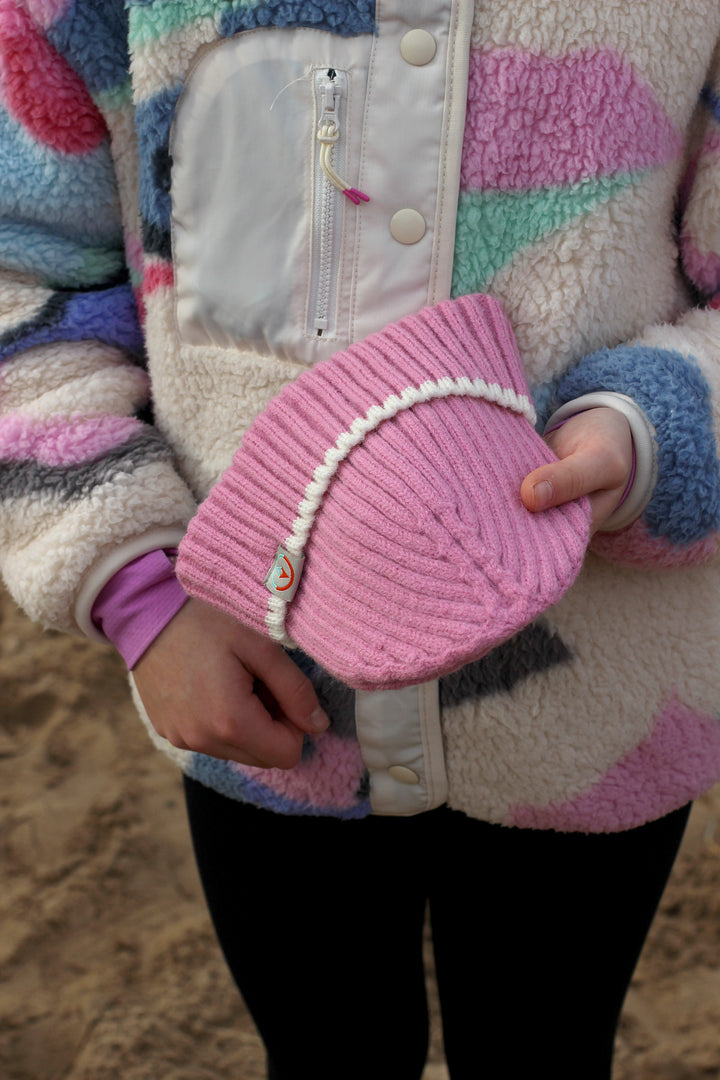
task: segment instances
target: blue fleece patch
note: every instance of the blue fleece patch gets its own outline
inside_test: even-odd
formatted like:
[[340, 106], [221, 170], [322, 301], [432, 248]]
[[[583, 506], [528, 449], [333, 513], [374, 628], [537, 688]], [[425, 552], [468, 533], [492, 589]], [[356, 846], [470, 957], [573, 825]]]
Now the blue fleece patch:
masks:
[[108, 143], [104, 141], [94, 149], [81, 155], [62, 154], [40, 144], [12, 117], [0, 107], [0, 216], [14, 220], [39, 223], [82, 244], [112, 246], [122, 243], [121, 218], [114, 171]]
[[222, 36], [230, 36], [240, 31], [263, 27], [306, 27], [323, 29], [341, 36], [353, 36], [375, 32], [375, 9], [374, 0], [323, 0], [319, 3], [312, 0], [264, 0], [260, 3], [251, 5], [244, 3], [225, 12], [221, 17], [219, 26]]
[[103, 285], [114, 285], [126, 280], [128, 275], [123, 250], [116, 248], [101, 248], [87, 247], [52, 232], [23, 225], [0, 224], [0, 264], [3, 268], [35, 275], [44, 286], [59, 289], [86, 289]]
[[48, 29], [47, 36], [56, 49], [81, 76], [90, 91], [109, 90], [123, 83], [127, 77], [129, 66], [129, 58], [127, 50], [127, 15], [122, 0], [104, 0], [103, 4], [94, 0], [74, 0], [64, 15]]
[[536, 429], [542, 434], [546, 425], [547, 419], [553, 410], [556, 391], [556, 385], [554, 381], [537, 384], [530, 386], [532, 400], [536, 411], [537, 416]]
[[717, 122], [720, 123], [720, 96], [711, 89], [711, 87], [706, 85], [702, 89], [700, 97], [714, 117]]
[[319, 808], [310, 802], [294, 800], [274, 791], [260, 780], [243, 776], [233, 763], [200, 754], [193, 754], [189, 766], [184, 769], [187, 775], [227, 797], [243, 802], [248, 802], [263, 809], [285, 814], [331, 817], [348, 820], [366, 817], [371, 811], [369, 800], [366, 796], [350, 808], [335, 811], [331, 808]]
[[159, 254], [166, 258], [170, 258], [170, 223], [171, 215], [169, 138], [176, 105], [183, 88], [182, 83], [177, 83], [172, 87], [164, 90], [138, 105], [136, 112], [136, 124], [140, 165], [139, 180], [139, 197], [145, 250]]
[[556, 406], [598, 389], [622, 393], [635, 400], [654, 426], [658, 445], [658, 478], [654, 494], [643, 515], [651, 536], [666, 537], [674, 544], [689, 544], [717, 531], [720, 526], [720, 469], [713, 426], [709, 386], [697, 363], [673, 351], [640, 346], [623, 346], [600, 351], [582, 360], [558, 382]]
[[143, 338], [139, 323], [134, 296], [128, 284], [108, 289], [76, 294], [54, 294], [36, 316], [0, 336], [0, 362], [16, 353], [33, 346], [63, 340], [68, 341], [95, 340], [124, 349], [138, 356], [143, 355]]

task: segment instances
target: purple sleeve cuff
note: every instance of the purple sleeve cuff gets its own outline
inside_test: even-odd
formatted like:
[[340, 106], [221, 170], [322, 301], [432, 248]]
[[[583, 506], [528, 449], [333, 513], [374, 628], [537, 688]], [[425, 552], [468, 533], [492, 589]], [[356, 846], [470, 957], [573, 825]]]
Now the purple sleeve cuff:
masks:
[[128, 668], [132, 669], [145, 651], [189, 598], [175, 576], [174, 562], [164, 550], [154, 550], [123, 566], [105, 585], [95, 600], [92, 610], [92, 622], [120, 652]]

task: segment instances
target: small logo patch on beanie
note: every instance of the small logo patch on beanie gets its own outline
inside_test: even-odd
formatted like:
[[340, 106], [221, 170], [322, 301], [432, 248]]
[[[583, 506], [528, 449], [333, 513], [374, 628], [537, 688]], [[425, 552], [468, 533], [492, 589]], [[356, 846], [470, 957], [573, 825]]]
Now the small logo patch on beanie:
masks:
[[292, 600], [298, 588], [304, 562], [304, 556], [293, 555], [281, 546], [278, 547], [275, 559], [263, 582], [271, 593], [279, 596], [288, 602]]

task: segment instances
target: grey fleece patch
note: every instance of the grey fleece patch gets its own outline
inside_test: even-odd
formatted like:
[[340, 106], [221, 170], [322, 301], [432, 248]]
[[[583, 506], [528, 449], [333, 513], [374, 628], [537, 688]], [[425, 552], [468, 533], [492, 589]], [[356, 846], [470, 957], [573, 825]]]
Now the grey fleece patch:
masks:
[[120, 474], [131, 474], [138, 467], [160, 461], [172, 459], [172, 453], [160, 434], [153, 429], [149, 428], [135, 434], [125, 442], [92, 461], [70, 466], [49, 466], [33, 460], [0, 463], [0, 499], [6, 499], [42, 495], [66, 502], [87, 497], [95, 487], [113, 482]]
[[440, 703], [442, 709], [457, 706], [466, 701], [509, 691], [518, 683], [531, 675], [572, 659], [572, 654], [558, 634], [552, 630], [544, 620], [538, 620], [482, 658], [445, 677], [440, 680]]

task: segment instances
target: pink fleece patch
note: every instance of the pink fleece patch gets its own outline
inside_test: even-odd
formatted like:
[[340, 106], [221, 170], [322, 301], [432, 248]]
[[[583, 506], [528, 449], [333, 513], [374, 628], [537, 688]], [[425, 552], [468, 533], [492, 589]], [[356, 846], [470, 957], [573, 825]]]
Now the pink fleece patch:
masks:
[[701, 150], [702, 155], [707, 156], [715, 156], [720, 155], [720, 130], [717, 126], [709, 130], [704, 138]]
[[69, 10], [75, 0], [25, 0], [26, 6], [35, 23], [43, 28], [47, 29], [62, 18]]
[[707, 561], [716, 553], [719, 538], [714, 534], [684, 546], [674, 544], [666, 538], [651, 536], [643, 519], [638, 519], [630, 527], [616, 533], [596, 533], [593, 538], [590, 547], [593, 552], [619, 565], [631, 567], [685, 567], [699, 565]]
[[144, 295], [140, 286], [133, 286], [133, 294], [137, 310], [138, 320], [141, 327], [145, 327], [147, 313], [144, 299]]
[[102, 416], [89, 418], [80, 414], [57, 419], [40, 419], [20, 413], [11, 413], [0, 420], [0, 459], [7, 461], [34, 460], [49, 466], [74, 465], [93, 460], [122, 443], [141, 429], [142, 424], [133, 417]]
[[683, 269], [687, 276], [704, 296], [712, 296], [720, 290], [720, 256], [712, 252], [703, 253], [699, 250], [690, 236], [684, 234], [681, 238], [681, 245]]
[[584, 179], [655, 166], [672, 160], [681, 151], [681, 138], [647, 84], [633, 70], [626, 60], [612, 51], [585, 49], [560, 58], [510, 49], [471, 52], [468, 96], [469, 106], [462, 160], [461, 182], [462, 188], [513, 191], [574, 183]]
[[706, 135], [700, 148], [690, 156], [680, 183], [678, 191], [678, 208], [681, 214], [684, 214], [691, 197], [701, 162], [720, 156], [720, 129], [714, 127]]
[[94, 149], [107, 134], [106, 126], [80, 77], [39, 32], [33, 24], [28, 13], [11, 0], [0, 0], [0, 46], [2, 91], [8, 110], [38, 142], [54, 150], [69, 154], [82, 154]]
[[139, 274], [142, 272], [144, 263], [144, 255], [141, 241], [134, 234], [125, 233], [125, 248], [128, 267], [133, 271]]
[[260, 782], [275, 793], [297, 802], [311, 804], [319, 809], [350, 810], [357, 802], [357, 792], [364, 773], [364, 766], [357, 741], [349, 739], [342, 739], [329, 731], [314, 738], [314, 753], [291, 770], [275, 769], [264, 769], [242, 765], [236, 766], [239, 772]]
[[141, 288], [144, 295], [151, 293], [160, 288], [171, 288], [174, 283], [173, 267], [171, 263], [161, 262], [155, 262], [146, 264]]
[[716, 717], [696, 712], [674, 696], [656, 718], [652, 732], [644, 742], [613, 767], [585, 793], [560, 804], [542, 807], [528, 805], [515, 807], [509, 816], [508, 824], [526, 828], [549, 828], [562, 831], [612, 832], [634, 827], [659, 817], [697, 797], [715, 783], [720, 775], [720, 724]]

